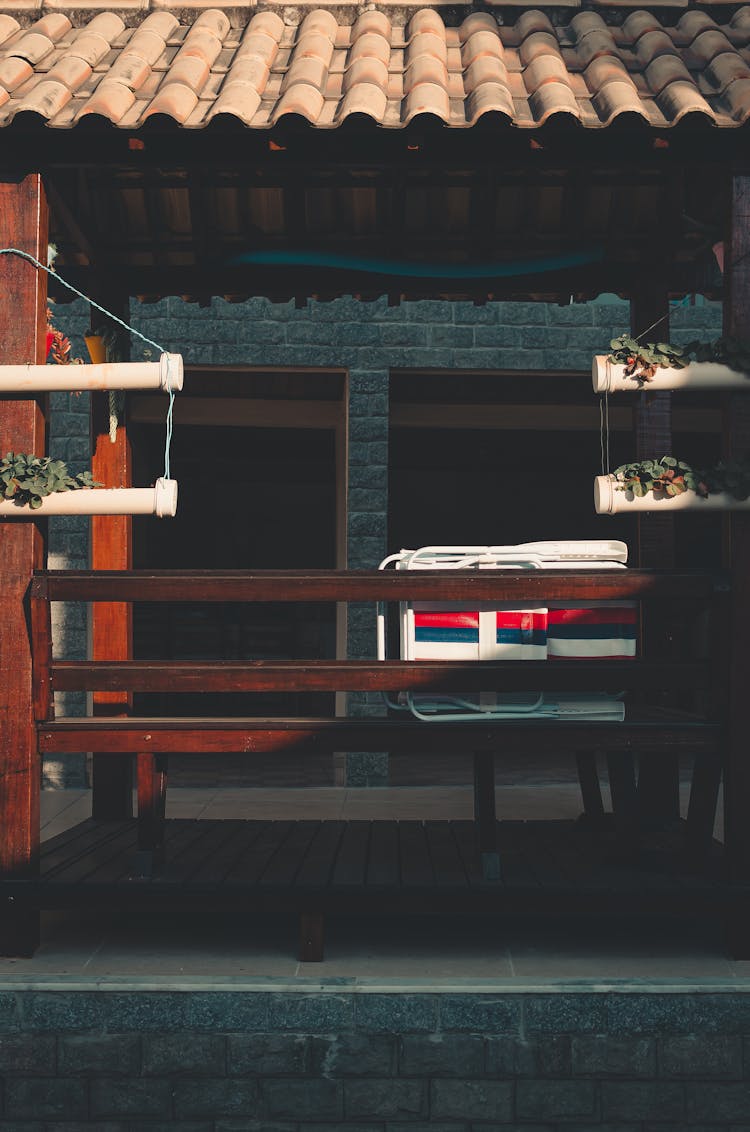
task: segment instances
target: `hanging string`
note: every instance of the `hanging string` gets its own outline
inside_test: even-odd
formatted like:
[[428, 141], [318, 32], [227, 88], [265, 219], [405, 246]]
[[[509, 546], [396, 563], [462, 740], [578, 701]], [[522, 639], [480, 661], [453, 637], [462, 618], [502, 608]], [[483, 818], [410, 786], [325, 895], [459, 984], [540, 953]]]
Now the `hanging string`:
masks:
[[669, 312], [667, 312], [634, 338], [637, 342], [652, 330], [663, 322], [667, 320], [669, 316]]
[[610, 434], [608, 393], [605, 392], [600, 398], [600, 438], [601, 460], [601, 469], [602, 475], [610, 475]]
[[[157, 350], [167, 356], [167, 389], [169, 400], [166, 421], [166, 430], [164, 472], [164, 479], [170, 479], [170, 450], [173, 428], [174, 391], [171, 384], [169, 355], [167, 350], [157, 342], [151, 339], [81, 291], [62, 277], [54, 270], [26, 251], [12, 247], [2, 247], [0, 251], [0, 255], [11, 254], [26, 260], [52, 277], [77, 296], [85, 301], [109, 319]], [[109, 438], [114, 442], [117, 428], [117, 400], [111, 391], [109, 401]]]
[[[669, 318], [669, 310], [667, 312], [639, 334], [635, 336], [635, 341], [638, 341], [651, 331]], [[683, 299], [677, 300], [671, 300], [669, 306], [676, 307], [688, 305], [691, 295], [687, 294]]]
[[170, 479], [170, 458], [171, 444], [173, 429], [173, 412], [175, 397], [175, 393], [172, 386], [171, 361], [169, 354], [167, 352], [166, 357], [166, 382], [168, 397], [168, 407], [166, 417], [165, 448], [164, 457], [164, 479]]

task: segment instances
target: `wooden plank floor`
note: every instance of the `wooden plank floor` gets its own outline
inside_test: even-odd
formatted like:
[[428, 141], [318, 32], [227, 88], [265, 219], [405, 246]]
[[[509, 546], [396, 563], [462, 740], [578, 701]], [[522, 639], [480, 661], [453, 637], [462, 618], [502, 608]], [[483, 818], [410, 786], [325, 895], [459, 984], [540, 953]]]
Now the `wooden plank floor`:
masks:
[[682, 833], [650, 835], [634, 846], [610, 830], [591, 831], [574, 821], [498, 822], [501, 880], [488, 882], [482, 876], [473, 823], [466, 821], [265, 821], [173, 819], [166, 822], [165, 859], [150, 878], [136, 875], [136, 822], [99, 822], [89, 819], [43, 843], [39, 878], [0, 883], [0, 894], [42, 908], [113, 902], [119, 904], [183, 899], [200, 894], [215, 903], [229, 904], [247, 897], [249, 907], [317, 908], [359, 914], [377, 909], [402, 913], [459, 912], [497, 913], [515, 910], [556, 914], [582, 911], [607, 913], [689, 911], [716, 905], [723, 893], [720, 846], [698, 870], [689, 868], [682, 850]]

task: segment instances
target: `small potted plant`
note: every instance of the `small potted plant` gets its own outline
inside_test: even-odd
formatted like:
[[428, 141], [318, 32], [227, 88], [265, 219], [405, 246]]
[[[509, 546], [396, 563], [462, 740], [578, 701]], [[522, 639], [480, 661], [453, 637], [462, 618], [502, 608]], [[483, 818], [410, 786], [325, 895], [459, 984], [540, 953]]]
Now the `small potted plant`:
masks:
[[54, 326], [51, 308], [47, 307], [46, 356], [47, 360], [57, 365], [82, 365], [82, 358], [72, 355], [72, 347], [69, 338]]
[[638, 511], [687, 510], [706, 511], [750, 510], [750, 461], [722, 461], [707, 470], [697, 469], [673, 456], [664, 456], [658, 459], [650, 459], [622, 465], [609, 475], [595, 477], [594, 500], [597, 513], [610, 514], [631, 510]]
[[591, 379], [596, 393], [643, 389], [722, 388], [747, 388], [750, 377], [750, 348], [735, 338], [723, 337], [708, 343], [696, 341], [682, 347], [663, 342], [642, 343], [626, 333], [610, 341], [610, 354], [594, 356]]
[[64, 462], [31, 454], [8, 452], [0, 461], [0, 518], [17, 518], [67, 514], [153, 514], [159, 517], [172, 517], [177, 511], [177, 481], [159, 479], [153, 488], [104, 488], [94, 480], [89, 470], [72, 476]]

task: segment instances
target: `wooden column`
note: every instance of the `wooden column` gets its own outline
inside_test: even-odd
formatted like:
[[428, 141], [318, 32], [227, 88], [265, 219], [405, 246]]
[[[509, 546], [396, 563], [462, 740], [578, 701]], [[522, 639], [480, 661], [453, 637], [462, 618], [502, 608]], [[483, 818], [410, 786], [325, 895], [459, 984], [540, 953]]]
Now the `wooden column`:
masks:
[[[108, 393], [92, 394], [91, 407], [92, 435], [92, 471], [95, 479], [108, 487], [132, 487], [132, 457], [123, 398], [119, 398], [118, 426], [114, 442], [110, 436], [110, 399]], [[92, 816], [99, 820], [115, 820], [132, 816], [133, 759], [130, 754], [93, 754], [93, 784]], [[132, 658], [132, 606], [124, 603], [94, 603], [91, 607], [91, 653], [94, 660], [122, 660]], [[93, 569], [132, 569], [132, 518], [128, 516], [93, 516], [91, 520], [91, 564]], [[92, 328], [109, 335], [107, 360], [126, 361], [130, 358], [130, 335], [92, 307], [91, 312]], [[132, 698], [126, 693], [96, 692], [94, 696], [94, 715], [120, 715], [129, 713]], [[114, 288], [105, 285], [97, 289], [95, 300], [126, 322], [129, 316], [129, 299]]]
[[[33, 727], [30, 648], [25, 603], [32, 570], [44, 566], [44, 523], [26, 520], [8, 520], [0, 523], [0, 767], [0, 876], [17, 877], [32, 874], [38, 867], [40, 766]], [[43, 363], [45, 351], [47, 292], [47, 275], [19, 257], [4, 254], [0, 258], [0, 364]], [[48, 241], [48, 209], [40, 175], [31, 173], [22, 180], [0, 182], [0, 245], [18, 247], [46, 264]], [[46, 399], [10, 395], [0, 398], [0, 450], [44, 454], [46, 443]], [[15, 956], [30, 956], [39, 944], [39, 914], [5, 903], [0, 918], [0, 954]]]
[[[750, 744], [748, 740], [747, 704], [750, 687], [750, 660], [747, 644], [750, 627], [750, 514], [732, 513], [726, 517], [725, 542], [727, 562], [731, 572], [732, 596], [731, 634], [727, 677], [729, 688], [728, 724], [725, 776], [725, 842], [729, 880], [736, 885], [750, 885]], [[730, 193], [730, 221], [725, 253], [724, 331], [750, 341], [750, 171], [732, 175]], [[725, 396], [723, 400], [724, 454], [731, 458], [747, 458], [750, 453], [750, 394], [742, 392]], [[730, 946], [737, 957], [750, 958], [750, 902], [743, 896], [730, 919]]]
[[[655, 755], [647, 751], [641, 751], [638, 778], [638, 804], [641, 816], [646, 824], [666, 824], [679, 819], [679, 765], [677, 756]], [[637, 459], [657, 458], [672, 453], [672, 401], [670, 392], [655, 393], [647, 390], [640, 393], [634, 412], [635, 451]], [[672, 515], [643, 514], [637, 517], [637, 565], [641, 568], [670, 569], [675, 564], [675, 542], [674, 519]], [[650, 287], [647, 282], [630, 301], [631, 333], [637, 337], [643, 335], [643, 341], [669, 341], [669, 304], [667, 288], [656, 279]], [[669, 651], [669, 630], [667, 625], [658, 623], [653, 616], [648, 626], [641, 623], [641, 643], [650, 655], [666, 655]]]

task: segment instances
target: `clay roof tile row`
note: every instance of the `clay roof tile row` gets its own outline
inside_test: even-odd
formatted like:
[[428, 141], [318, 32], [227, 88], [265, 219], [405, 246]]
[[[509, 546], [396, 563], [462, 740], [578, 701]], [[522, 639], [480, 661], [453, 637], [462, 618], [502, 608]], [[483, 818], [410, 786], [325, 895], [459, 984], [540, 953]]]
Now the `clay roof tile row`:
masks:
[[116, 4], [74, 22], [61, 11], [49, 12], [25, 28], [16, 16], [0, 11], [0, 126], [24, 111], [39, 115], [51, 126], [68, 127], [93, 114], [130, 129], [160, 114], [189, 127], [203, 127], [219, 115], [233, 117], [253, 128], [266, 128], [292, 113], [321, 128], [333, 128], [355, 113], [386, 127], [402, 127], [422, 113], [432, 115], [451, 126], [466, 127], [492, 112], [522, 127], [537, 127], [559, 114], [592, 128], [607, 126], [623, 115], [634, 115], [661, 129], [695, 113], [720, 126], [740, 125], [750, 117], [750, 6], [741, 8], [722, 24], [706, 11], [688, 10], [673, 25], [662, 21], [654, 10], [632, 11], [619, 26], [610, 26], [598, 11], [579, 11], [563, 26], [553, 26], [548, 14], [535, 8], [523, 11], [513, 25], [500, 25], [492, 12], [473, 13], [451, 28], [436, 8], [419, 8], [403, 25], [396, 22], [397, 9], [364, 11], [350, 24], [341, 22], [330, 9], [309, 10], [298, 23], [299, 8], [256, 12], [240, 27], [237, 10], [196, 4], [194, 21], [153, 3], [144, 18], [134, 23], [128, 0], [122, 0], [120, 15]]

